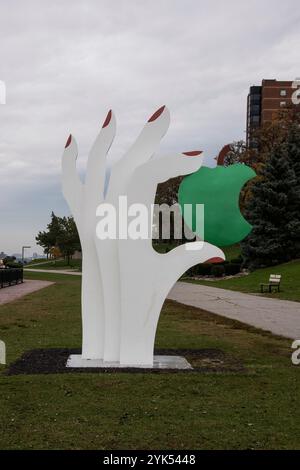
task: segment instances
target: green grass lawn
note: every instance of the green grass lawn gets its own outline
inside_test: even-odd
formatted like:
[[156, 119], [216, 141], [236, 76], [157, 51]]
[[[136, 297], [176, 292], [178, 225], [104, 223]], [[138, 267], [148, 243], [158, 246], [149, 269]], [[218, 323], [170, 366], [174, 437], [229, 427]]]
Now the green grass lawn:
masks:
[[[75, 259], [71, 259], [69, 264], [68, 265], [67, 260], [61, 259], [55, 261], [53, 260], [48, 261], [50, 260], [39, 261], [39, 263], [28, 263], [28, 267], [30, 267], [35, 268], [33, 264], [37, 264], [36, 269], [40, 269], [55, 270], [57, 269], [66, 270], [70, 269], [75, 270], [81, 271], [82, 264], [82, 260]], [[26, 265], [25, 268], [26, 270]]]
[[25, 263], [25, 267], [27, 265], [31, 265], [43, 263], [48, 263], [46, 262], [50, 261], [45, 258], [36, 258], [36, 259], [28, 261], [29, 262]]
[[[129, 373], [33, 375], [6, 376], [1, 365], [0, 384], [0, 449], [229, 449], [300, 449], [298, 425], [300, 418], [299, 400], [300, 380], [300, 368], [291, 364], [291, 341], [255, 329], [196, 309], [167, 301], [160, 320], [156, 342], [159, 348], [218, 348], [243, 363], [246, 368], [244, 372], [136, 374]], [[56, 284], [12, 303], [0, 306], [0, 337], [7, 345], [8, 362], [16, 360], [25, 351], [35, 348], [80, 347], [81, 338], [80, 313], [80, 277], [60, 276], [56, 274], [27, 273], [25, 277], [54, 280]]]
[[239, 277], [225, 280], [205, 281], [196, 281], [192, 280], [187, 282], [193, 282], [207, 285], [212, 287], [216, 287], [250, 293], [260, 293], [260, 283], [268, 283], [270, 274], [281, 274], [282, 276], [281, 284], [279, 293], [275, 292], [271, 294], [263, 294], [272, 298], [285, 299], [295, 301], [300, 301], [300, 260], [294, 260], [294, 261], [273, 267], [257, 270], [244, 277]]

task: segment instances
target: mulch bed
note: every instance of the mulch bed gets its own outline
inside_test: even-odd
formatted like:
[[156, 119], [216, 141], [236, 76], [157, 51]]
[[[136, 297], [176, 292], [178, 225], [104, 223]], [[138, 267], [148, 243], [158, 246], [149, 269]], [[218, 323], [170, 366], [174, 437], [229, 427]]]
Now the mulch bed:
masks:
[[184, 356], [188, 361], [192, 365], [193, 369], [180, 370], [172, 369], [125, 368], [67, 368], [66, 363], [70, 354], [80, 354], [82, 350], [78, 349], [55, 348], [57, 349], [36, 349], [25, 352], [18, 360], [11, 364], [5, 372], [8, 375], [45, 374], [70, 373], [104, 373], [108, 374], [117, 373], [156, 373], [189, 373], [210, 372], [221, 373], [232, 372], [237, 373], [247, 371], [244, 367], [238, 360], [218, 349], [155, 349], [155, 355], [173, 355]]

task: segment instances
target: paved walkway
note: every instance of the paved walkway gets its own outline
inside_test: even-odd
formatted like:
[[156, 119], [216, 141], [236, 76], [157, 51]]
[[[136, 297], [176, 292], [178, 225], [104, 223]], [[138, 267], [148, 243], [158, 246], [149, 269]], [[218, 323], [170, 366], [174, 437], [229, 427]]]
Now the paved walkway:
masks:
[[24, 272], [28, 271], [29, 272], [34, 272], [52, 274], [57, 274], [74, 275], [81, 276], [82, 274], [81, 272], [75, 271], [62, 270], [46, 269], [40, 269], [26, 268], [25, 267]]
[[184, 304], [193, 306], [229, 318], [241, 321], [245, 323], [282, 336], [294, 339], [300, 339], [300, 303], [296, 302], [275, 299], [249, 294], [196, 284], [180, 282], [177, 282], [168, 294], [168, 298]]
[[0, 305], [13, 301], [23, 296], [28, 294], [39, 290], [53, 284], [53, 282], [36, 280], [26, 280], [21, 284], [15, 285], [8, 287], [0, 288]]
[[32, 267], [48, 264], [53, 264], [53, 260], [49, 260], [51, 261], [42, 261], [37, 263], [27, 264], [26, 263], [26, 267]]
[[[181, 282], [177, 282], [168, 294], [168, 298], [184, 304], [193, 306], [229, 318], [234, 319], [288, 338], [295, 339], [300, 339], [300, 302], [287, 301], [269, 298], [257, 295], [247, 294], [203, 285]], [[59, 270], [26, 269], [26, 271], [72, 275], [81, 276], [81, 272], [74, 272]]]

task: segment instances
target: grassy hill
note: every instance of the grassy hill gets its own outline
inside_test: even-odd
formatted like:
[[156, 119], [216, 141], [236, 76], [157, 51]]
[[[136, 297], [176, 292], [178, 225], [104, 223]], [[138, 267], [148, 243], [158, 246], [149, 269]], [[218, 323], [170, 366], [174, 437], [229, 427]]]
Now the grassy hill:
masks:
[[293, 260], [291, 262], [276, 266], [263, 269], [259, 269], [251, 273], [247, 276], [243, 277], [224, 280], [206, 281], [188, 281], [208, 285], [212, 287], [216, 287], [248, 293], [253, 293], [257, 294], [260, 293], [260, 283], [267, 283], [269, 279], [270, 274], [282, 274], [281, 288], [280, 286], [281, 292], [277, 293], [267, 294], [264, 295], [274, 298], [296, 301], [300, 301], [300, 260]]
[[63, 259], [59, 259], [55, 261], [53, 260], [39, 260], [35, 262], [31, 262], [24, 266], [26, 270], [26, 267], [35, 269], [40, 269], [55, 270], [59, 269], [64, 270], [76, 270], [81, 271], [82, 261], [83, 260], [75, 259], [71, 259], [69, 265], [67, 264], [67, 260]]

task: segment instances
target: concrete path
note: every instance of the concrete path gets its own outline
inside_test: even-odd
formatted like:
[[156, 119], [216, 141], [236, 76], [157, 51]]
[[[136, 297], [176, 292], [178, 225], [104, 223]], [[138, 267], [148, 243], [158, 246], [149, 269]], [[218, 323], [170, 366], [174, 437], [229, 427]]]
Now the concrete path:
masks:
[[[169, 299], [174, 300], [183, 304], [190, 305], [229, 318], [234, 319], [288, 338], [296, 339], [300, 339], [300, 303], [296, 302], [274, 299], [256, 295], [242, 293], [203, 285], [180, 282], [177, 282], [168, 295]], [[25, 269], [27, 271], [81, 276], [82, 272], [74, 272], [59, 270]]]
[[275, 299], [249, 294], [196, 284], [180, 282], [177, 282], [168, 294], [168, 298], [184, 304], [193, 306], [229, 318], [234, 319], [288, 338], [296, 339], [300, 339], [300, 303], [296, 302]]
[[54, 284], [53, 282], [36, 280], [25, 280], [24, 283], [3, 288], [0, 288], [0, 305], [13, 301], [23, 296], [49, 286], [50, 285]]
[[40, 269], [26, 268], [25, 267], [24, 272], [28, 271], [29, 272], [34, 272], [52, 274], [57, 274], [74, 275], [81, 276], [82, 274], [81, 272], [75, 271], [60, 270], [48, 269]]
[[42, 261], [37, 263], [27, 264], [26, 265], [26, 269], [28, 266], [28, 268], [42, 265], [49, 264], [53, 264], [53, 260], [49, 260], [51, 261]]

